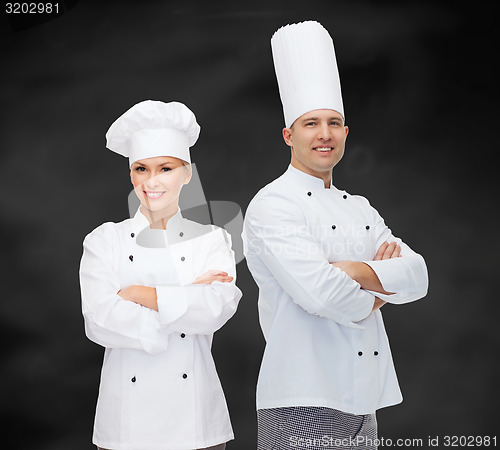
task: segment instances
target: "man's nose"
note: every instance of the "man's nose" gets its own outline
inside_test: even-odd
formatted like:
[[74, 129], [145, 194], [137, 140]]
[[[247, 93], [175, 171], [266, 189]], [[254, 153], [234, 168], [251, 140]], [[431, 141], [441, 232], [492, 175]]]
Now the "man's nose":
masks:
[[319, 139], [328, 140], [331, 138], [331, 134], [330, 129], [327, 123], [321, 123], [318, 130], [318, 137]]

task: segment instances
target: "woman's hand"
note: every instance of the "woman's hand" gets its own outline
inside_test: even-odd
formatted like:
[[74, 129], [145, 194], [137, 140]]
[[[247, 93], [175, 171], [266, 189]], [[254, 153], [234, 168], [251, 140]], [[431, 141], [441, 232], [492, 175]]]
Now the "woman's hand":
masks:
[[[155, 287], [150, 287], [138, 285], [132, 285], [120, 290], [117, 294], [126, 301], [131, 301], [154, 310], [158, 311], [157, 295]], [[217, 270], [210, 270], [197, 278], [193, 283], [196, 284], [210, 284], [215, 281], [226, 282], [231, 282], [234, 278], [228, 275], [228, 273]]]
[[150, 287], [138, 285], [133, 285], [120, 290], [117, 294], [125, 300], [134, 302], [146, 307], [158, 311], [157, 296], [155, 287]]
[[196, 278], [193, 284], [210, 284], [215, 281], [226, 282], [231, 282], [233, 279], [233, 277], [228, 275], [226, 272], [217, 270], [210, 270]]

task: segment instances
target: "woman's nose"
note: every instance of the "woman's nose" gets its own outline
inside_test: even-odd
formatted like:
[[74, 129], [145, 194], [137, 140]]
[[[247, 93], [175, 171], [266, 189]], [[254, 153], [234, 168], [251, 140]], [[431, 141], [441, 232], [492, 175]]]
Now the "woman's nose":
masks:
[[144, 183], [147, 187], [152, 188], [159, 185], [159, 180], [158, 175], [151, 175]]

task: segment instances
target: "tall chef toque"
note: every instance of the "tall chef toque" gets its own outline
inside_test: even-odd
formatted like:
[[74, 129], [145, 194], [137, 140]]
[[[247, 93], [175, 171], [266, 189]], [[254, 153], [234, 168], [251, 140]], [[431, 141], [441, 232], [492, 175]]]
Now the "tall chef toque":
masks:
[[275, 32], [271, 40], [271, 44], [274, 63], [285, 119], [285, 125], [289, 128], [298, 117], [310, 111], [318, 109], [331, 109], [337, 111], [345, 118], [342, 99], [340, 82], [333, 41], [326, 29], [320, 23], [313, 21], [306, 21], [301, 23], [285, 25]]
[[146, 100], [133, 106], [122, 115], [111, 125], [106, 134], [107, 148], [121, 155], [128, 157], [130, 166], [135, 162], [142, 159], [160, 156], [172, 156], [191, 163], [189, 148], [195, 144], [199, 136], [200, 128], [192, 111], [182, 103], [176, 102], [165, 103], [160, 101]]

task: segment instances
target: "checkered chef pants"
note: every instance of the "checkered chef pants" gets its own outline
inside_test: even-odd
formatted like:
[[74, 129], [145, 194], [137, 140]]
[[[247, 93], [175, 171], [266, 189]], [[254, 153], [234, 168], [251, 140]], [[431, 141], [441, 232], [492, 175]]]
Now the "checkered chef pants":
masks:
[[[226, 444], [224, 443], [222, 444], [221, 444], [207, 448], [203, 449], [198, 449], [201, 450], [223, 450], [226, 448]], [[100, 447], [97, 447], [97, 450], [107, 450]]]
[[262, 409], [257, 411], [258, 427], [258, 441], [257, 450], [288, 450], [292, 449], [315, 450], [377, 450], [377, 423], [375, 414], [363, 415], [355, 415], [324, 407], [283, 407], [285, 408]]

